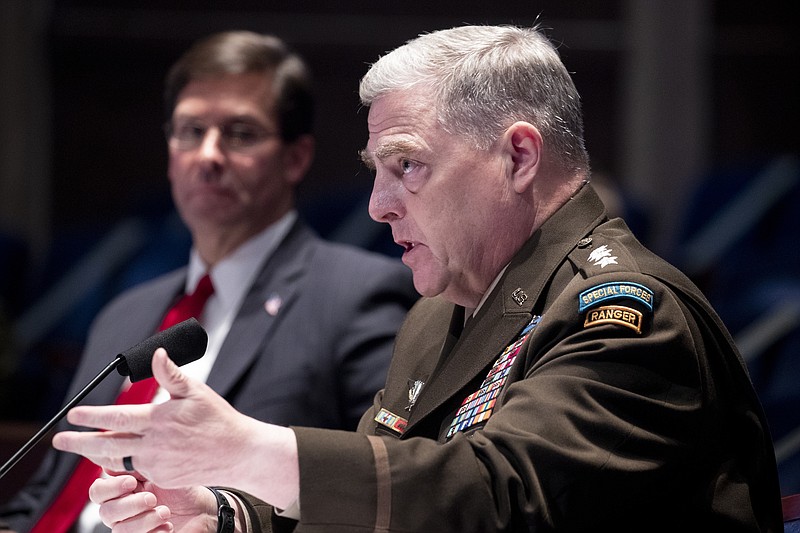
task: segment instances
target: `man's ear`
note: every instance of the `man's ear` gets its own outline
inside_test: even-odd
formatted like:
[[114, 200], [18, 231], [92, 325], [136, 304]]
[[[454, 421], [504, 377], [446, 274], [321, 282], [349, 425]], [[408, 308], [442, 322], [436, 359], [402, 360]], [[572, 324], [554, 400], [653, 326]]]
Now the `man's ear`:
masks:
[[314, 157], [315, 149], [315, 141], [313, 135], [307, 134], [299, 137], [287, 145], [284, 151], [283, 161], [287, 179], [294, 184], [298, 184], [304, 177], [310, 167]]
[[542, 159], [542, 136], [536, 127], [526, 122], [516, 122], [505, 131], [506, 146], [512, 162], [512, 176], [514, 190], [518, 193], [522, 193], [530, 188], [536, 175], [541, 167]]

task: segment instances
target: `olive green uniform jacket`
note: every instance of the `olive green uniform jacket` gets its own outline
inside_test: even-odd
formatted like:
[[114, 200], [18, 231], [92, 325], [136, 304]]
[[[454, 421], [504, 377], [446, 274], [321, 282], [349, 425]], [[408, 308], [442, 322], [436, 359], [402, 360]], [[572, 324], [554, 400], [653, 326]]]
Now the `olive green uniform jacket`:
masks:
[[355, 433], [295, 427], [299, 449], [301, 522], [277, 518], [269, 508], [251, 498], [248, 509], [264, 531], [340, 532], [647, 531], [782, 531], [779, 485], [773, 449], [763, 413], [740, 357], [723, 325], [695, 286], [678, 271], [642, 247], [620, 219], [608, 220], [602, 202], [588, 185], [535, 232], [513, 260], [474, 318], [461, 330], [463, 310], [439, 298], [421, 300], [409, 314], [399, 334], [386, 384]]

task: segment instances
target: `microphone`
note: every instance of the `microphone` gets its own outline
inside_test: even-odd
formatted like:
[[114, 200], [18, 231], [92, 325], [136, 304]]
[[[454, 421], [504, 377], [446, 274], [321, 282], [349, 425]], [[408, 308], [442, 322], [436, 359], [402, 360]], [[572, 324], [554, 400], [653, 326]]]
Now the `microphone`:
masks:
[[206, 332], [195, 318], [190, 318], [158, 333], [148, 338], [118, 355], [118, 359], [122, 358], [116, 370], [123, 376], [130, 376], [131, 383], [152, 377], [152, 371], [151, 362], [154, 351], [161, 346], [165, 348], [173, 362], [180, 366], [198, 359], [204, 355], [208, 340]]
[[115, 369], [123, 376], [129, 376], [132, 383], [152, 376], [151, 362], [154, 351], [160, 347], [165, 348], [173, 361], [179, 366], [196, 360], [204, 355], [208, 340], [207, 333], [195, 318], [190, 318], [158, 333], [121, 353], [110, 363], [85, 387], [73, 398], [40, 430], [0, 468], [0, 479], [4, 476], [54, 426], [66, 415], [68, 411], [84, 398], [104, 379]]

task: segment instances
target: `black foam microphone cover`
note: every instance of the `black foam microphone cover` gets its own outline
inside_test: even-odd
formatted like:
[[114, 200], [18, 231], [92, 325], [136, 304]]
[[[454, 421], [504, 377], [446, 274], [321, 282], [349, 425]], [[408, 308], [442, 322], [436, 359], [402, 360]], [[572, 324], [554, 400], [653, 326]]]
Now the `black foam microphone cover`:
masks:
[[203, 356], [207, 346], [208, 338], [206, 332], [195, 318], [190, 318], [152, 336], [122, 353], [117, 357], [122, 359], [117, 369], [122, 376], [130, 376], [130, 381], [135, 382], [152, 377], [151, 361], [154, 351], [160, 347], [165, 348], [170, 358], [179, 366], [196, 360]]

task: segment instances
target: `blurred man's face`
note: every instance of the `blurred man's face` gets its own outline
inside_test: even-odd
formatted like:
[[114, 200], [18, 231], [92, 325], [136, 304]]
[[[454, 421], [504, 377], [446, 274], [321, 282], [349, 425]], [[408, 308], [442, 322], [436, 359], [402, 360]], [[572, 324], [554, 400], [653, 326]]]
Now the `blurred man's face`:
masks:
[[495, 147], [480, 152], [465, 138], [445, 132], [436, 121], [434, 108], [423, 92], [413, 91], [385, 94], [372, 103], [368, 116], [369, 140], [362, 156], [366, 164], [376, 170], [369, 210], [373, 219], [391, 224], [394, 240], [405, 249], [402, 259], [412, 270], [416, 289], [424, 296], [442, 295], [450, 301], [474, 308], [493, 280], [528, 235], [528, 230], [520, 237], [512, 234], [520, 228], [514, 220], [515, 197], [508, 178], [511, 162]]
[[174, 200], [181, 215], [196, 237], [208, 232], [231, 232], [244, 239], [257, 233], [286, 213], [293, 206], [293, 190], [305, 169], [298, 169], [289, 147], [281, 140], [272, 109], [271, 79], [263, 74], [249, 73], [191, 81], [180, 93], [172, 116], [169, 143], [169, 176]]

